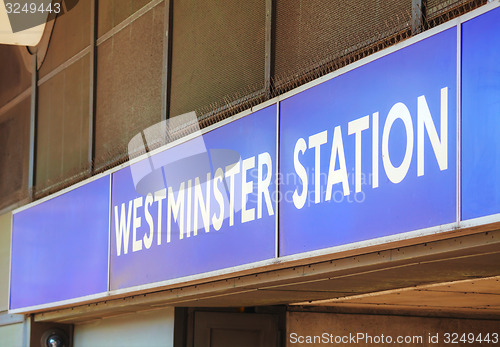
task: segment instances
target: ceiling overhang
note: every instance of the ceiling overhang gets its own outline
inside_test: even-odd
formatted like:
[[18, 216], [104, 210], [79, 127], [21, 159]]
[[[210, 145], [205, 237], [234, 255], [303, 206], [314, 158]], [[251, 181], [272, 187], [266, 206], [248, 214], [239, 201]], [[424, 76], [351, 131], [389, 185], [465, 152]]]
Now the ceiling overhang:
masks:
[[160, 309], [167, 307], [235, 307], [247, 306], [292, 305], [291, 310], [300, 306], [304, 309], [318, 307], [343, 311], [352, 309], [394, 312], [409, 312], [423, 314], [454, 316], [498, 317], [500, 310], [498, 298], [500, 274], [498, 265], [500, 258], [500, 230], [491, 231], [383, 250], [249, 274], [197, 283], [187, 283], [183, 286], [102, 301], [35, 313], [35, 320], [71, 323], [86, 321], [124, 314], [132, 314], [138, 311]]

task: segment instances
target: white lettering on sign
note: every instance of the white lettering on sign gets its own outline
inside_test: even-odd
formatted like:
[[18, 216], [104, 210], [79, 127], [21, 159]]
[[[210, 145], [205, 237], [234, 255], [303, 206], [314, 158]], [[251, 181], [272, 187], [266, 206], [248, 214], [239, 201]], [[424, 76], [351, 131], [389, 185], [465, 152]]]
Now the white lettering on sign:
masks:
[[[440, 171], [448, 170], [448, 87], [440, 90], [440, 110], [431, 110], [424, 94], [417, 98], [416, 118], [412, 118], [410, 110], [403, 102], [397, 102], [391, 107], [382, 125], [378, 111], [347, 122], [347, 130], [340, 125], [321, 131], [306, 138], [298, 138], [293, 149], [293, 165], [298, 179], [297, 186], [290, 192], [295, 208], [302, 209], [305, 205], [311, 188], [315, 204], [336, 199], [337, 193], [344, 196], [352, 195], [345, 155], [352, 155], [354, 160], [352, 185], [355, 193], [362, 192], [365, 182], [363, 178], [362, 153], [367, 153], [363, 146], [371, 145], [371, 189], [380, 189], [380, 168], [382, 167], [389, 181], [394, 184], [400, 184], [408, 175], [416, 147], [416, 176], [425, 176], [424, 158], [426, 134], [435, 158]], [[171, 243], [174, 225], [178, 226], [179, 240], [197, 237], [199, 229], [208, 233], [212, 230], [219, 231], [225, 223], [230, 227], [235, 225], [235, 212], [241, 210], [241, 223], [248, 223], [260, 218], [274, 215], [270, 186], [274, 175], [270, 153], [264, 152], [224, 167], [220, 167], [202, 177], [197, 177], [181, 182], [175, 187], [170, 186], [113, 207], [117, 255], [128, 254], [130, 243], [134, 253], [151, 248], [153, 244], [160, 246], [162, 242]], [[389, 144], [395, 123], [403, 124], [405, 132], [401, 145], [404, 153], [401, 163], [396, 164], [391, 156]], [[345, 152], [346, 139], [353, 139], [354, 150]], [[314, 158], [314, 163], [307, 167], [303, 158], [306, 154]], [[166, 222], [166, 240], [162, 239], [162, 224]], [[436, 128], [435, 119], [439, 112], [440, 122]], [[369, 144], [365, 138], [371, 134], [372, 140]], [[321, 181], [322, 175], [326, 175], [326, 180]], [[314, 173], [309, 176], [309, 168]], [[255, 202], [248, 197], [256, 197]], [[334, 192], [335, 186], [341, 189]], [[257, 175], [251, 176], [255, 170]]]
[[126, 210], [125, 203], [122, 203], [121, 208], [121, 213], [118, 212], [118, 206], [115, 206], [115, 223], [117, 250], [117, 255], [120, 256], [123, 242], [124, 254], [128, 254], [128, 249], [130, 229], [130, 224], [132, 208], [132, 201], [129, 201], [128, 206], [128, 214], [126, 214]]
[[[382, 138], [382, 158], [386, 174], [390, 181], [394, 183], [399, 183], [404, 179], [410, 167], [413, 150], [414, 137], [413, 128], [410, 111], [408, 109], [403, 103], [399, 102], [392, 107], [388, 115], [384, 126]], [[390, 159], [389, 150], [389, 135], [394, 122], [398, 119], [402, 120], [404, 124], [406, 132], [406, 151], [402, 162], [398, 167], [394, 167]]]
[[[151, 248], [156, 234], [158, 247], [163, 242], [170, 243], [173, 235], [172, 229], [176, 223], [179, 228], [179, 240], [187, 239], [198, 235], [198, 228], [208, 233], [213, 225], [214, 231], [219, 231], [222, 227], [226, 218], [228, 226], [233, 226], [235, 222], [235, 204], [241, 204], [241, 223], [249, 222], [263, 217], [267, 211], [268, 216], [274, 215], [273, 204], [271, 197], [270, 186], [274, 176], [271, 156], [268, 152], [264, 152], [223, 168], [217, 168], [212, 179], [210, 171], [204, 178], [197, 177], [182, 182], [176, 187], [170, 186], [149, 194], [145, 197], [139, 197], [118, 206], [114, 206], [114, 219], [117, 257], [128, 253], [130, 243], [132, 243], [132, 252], [136, 252]], [[166, 241], [162, 240], [162, 216], [166, 211]], [[254, 178], [256, 185], [256, 192], [254, 189], [254, 181], [250, 179], [252, 169], [257, 169], [257, 174]], [[257, 192], [255, 202], [248, 197]], [[138, 236], [142, 229], [145, 234], [142, 238]], [[227, 203], [229, 207], [229, 214], [225, 213]], [[144, 212], [145, 222], [143, 225], [142, 212]], [[249, 206], [252, 201], [255, 205]]]
[[[399, 102], [393, 105], [388, 114], [382, 129], [382, 135], [381, 152], [383, 167], [388, 178], [392, 183], [397, 184], [403, 181], [408, 173], [412, 160], [415, 138], [413, 129], [416, 125], [417, 139], [417, 176], [424, 176], [424, 139], [427, 132], [439, 169], [443, 171], [448, 168], [448, 87], [440, 90], [440, 130], [438, 135], [425, 95], [417, 97], [417, 125], [413, 124], [410, 111], [404, 103]], [[292, 199], [295, 207], [299, 210], [303, 208], [307, 198], [309, 183], [307, 171], [301, 159], [309, 149], [314, 151], [314, 177], [314, 204], [332, 200], [333, 186], [341, 183], [344, 196], [350, 195], [342, 129], [340, 125], [334, 128], [333, 135], [327, 130], [309, 136], [308, 142], [303, 138], [299, 138], [296, 143], [293, 154], [295, 172], [301, 182], [301, 187], [297, 187], [293, 193]], [[370, 130], [370, 122], [372, 129], [372, 188], [379, 188], [379, 162], [380, 158], [379, 147], [380, 135], [379, 112], [375, 112], [371, 116], [367, 115], [349, 122], [347, 136], [354, 135], [355, 146], [354, 155], [354, 185], [356, 194], [362, 191], [362, 141], [364, 132]], [[396, 167], [391, 160], [389, 148], [389, 141], [392, 127], [396, 121], [403, 123], [406, 132], [405, 151], [402, 162]], [[330, 154], [325, 191], [321, 186], [321, 148], [324, 144], [330, 150]], [[327, 144], [331, 140], [331, 147]], [[324, 196], [320, 195], [325, 192]]]
[[292, 197], [294, 204], [297, 209], [301, 209], [305, 204], [307, 198], [308, 184], [308, 179], [307, 172], [303, 165], [299, 162], [299, 153], [304, 154], [307, 148], [305, 140], [300, 137], [295, 146], [294, 155], [294, 164], [295, 170], [299, 178], [302, 182], [302, 190], [299, 195], [297, 188], [294, 192]]

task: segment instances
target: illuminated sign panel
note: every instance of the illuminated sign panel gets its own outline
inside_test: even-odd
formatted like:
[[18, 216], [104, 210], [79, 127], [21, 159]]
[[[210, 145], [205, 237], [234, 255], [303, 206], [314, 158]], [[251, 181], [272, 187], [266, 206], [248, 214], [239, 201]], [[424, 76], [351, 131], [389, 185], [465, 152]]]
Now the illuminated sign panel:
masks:
[[462, 151], [462, 219], [468, 219], [500, 213], [500, 66], [500, 10], [498, 8], [464, 23], [462, 27]]
[[268, 107], [131, 165], [113, 174], [111, 234], [111, 289], [119, 289], [212, 271], [274, 258], [275, 254], [275, 205], [272, 198], [275, 194], [276, 150], [276, 104]]
[[34, 306], [107, 292], [108, 276], [107, 262], [108, 256], [109, 202], [110, 176], [106, 176], [15, 214], [13, 220], [10, 292], [10, 309]]
[[456, 28], [451, 28], [288, 98], [280, 103], [280, 170], [284, 181], [279, 190], [284, 197], [280, 203], [280, 255], [287, 255], [341, 245], [454, 222], [456, 218]]

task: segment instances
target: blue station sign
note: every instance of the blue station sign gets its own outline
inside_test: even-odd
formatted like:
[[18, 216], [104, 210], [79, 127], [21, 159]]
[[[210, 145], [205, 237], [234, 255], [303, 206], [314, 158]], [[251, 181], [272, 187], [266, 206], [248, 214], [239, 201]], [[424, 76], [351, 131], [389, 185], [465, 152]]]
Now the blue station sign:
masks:
[[108, 273], [107, 264], [109, 245], [109, 199], [110, 183], [109, 176], [105, 176], [56, 197], [14, 214], [13, 220], [10, 289], [10, 309], [17, 309], [106, 293], [108, 288]]
[[111, 257], [110, 286], [112, 290], [119, 289], [193, 275], [274, 258], [275, 254], [275, 206], [271, 197], [275, 195], [276, 149], [276, 104], [214, 130], [113, 173], [111, 221]]
[[283, 181], [279, 191], [283, 194], [280, 204], [280, 255], [290, 255], [454, 222], [456, 218], [456, 84], [457, 38], [456, 27], [442, 32], [304, 91], [281, 102], [280, 145], [280, 168]]
[[462, 174], [461, 187], [462, 193], [461, 216], [463, 220], [477, 218], [500, 213], [500, 64], [500, 12], [498, 8], [470, 20], [462, 25], [462, 128], [462, 141], [461, 145], [462, 155]]
[[[15, 211], [13, 218], [10, 294], [10, 312], [25, 312], [158, 287], [287, 261], [448, 231], [466, 226], [500, 221], [500, 128], [500, 34], [500, 12], [497, 8], [455, 26], [451, 23], [380, 53], [314, 83], [279, 97], [222, 123], [154, 151], [86, 182]], [[138, 142], [162, 131], [147, 129], [137, 136]], [[54, 286], [54, 277], [65, 279]]]

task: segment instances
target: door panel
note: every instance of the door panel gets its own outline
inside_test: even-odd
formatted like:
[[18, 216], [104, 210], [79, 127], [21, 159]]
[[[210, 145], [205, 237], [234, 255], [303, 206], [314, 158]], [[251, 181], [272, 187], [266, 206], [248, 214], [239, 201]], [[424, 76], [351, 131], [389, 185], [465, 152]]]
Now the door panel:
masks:
[[272, 315], [264, 314], [227, 313], [213, 312], [196, 312], [194, 326], [194, 346], [199, 347], [274, 347], [278, 346], [278, 330], [277, 317]]

